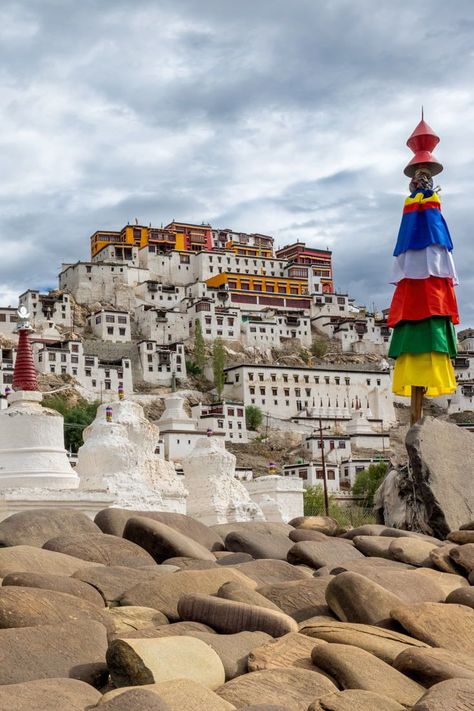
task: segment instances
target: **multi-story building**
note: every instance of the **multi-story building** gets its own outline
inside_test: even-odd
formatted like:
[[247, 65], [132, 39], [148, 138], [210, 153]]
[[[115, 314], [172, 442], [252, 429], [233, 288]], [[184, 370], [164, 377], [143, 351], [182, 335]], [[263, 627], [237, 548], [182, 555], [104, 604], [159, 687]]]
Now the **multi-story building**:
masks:
[[137, 326], [143, 339], [150, 341], [155, 341], [160, 345], [167, 345], [178, 342], [183, 342], [189, 338], [189, 317], [187, 313], [174, 309], [168, 310], [147, 305], [141, 305], [135, 309], [135, 318]]
[[0, 347], [0, 393], [4, 396], [6, 388], [12, 389], [13, 377], [13, 373], [16, 357], [16, 351], [14, 348], [6, 347]]
[[88, 393], [104, 399], [110, 398], [113, 393], [115, 397], [120, 386], [124, 388], [124, 393], [129, 396], [133, 391], [133, 384], [130, 360], [126, 358], [110, 361], [100, 359], [96, 356], [84, 354], [83, 343], [77, 340], [70, 340], [51, 344], [33, 343], [33, 350], [37, 369], [40, 373], [72, 376]]
[[207, 280], [206, 284], [224, 294], [228, 295], [230, 303], [233, 307], [237, 306], [246, 310], [259, 310], [270, 307], [276, 309], [304, 309], [309, 310], [311, 303], [308, 291], [308, 284], [306, 280], [287, 277], [259, 276], [224, 272]]
[[285, 342], [298, 340], [302, 347], [309, 347], [312, 341], [311, 330], [311, 320], [307, 311], [293, 312], [277, 311], [270, 309], [259, 313], [242, 314], [241, 339], [245, 346], [260, 349], [267, 347], [279, 348]]
[[333, 315], [328, 317], [320, 315], [312, 318], [312, 323], [318, 330], [323, 332], [331, 338], [340, 341], [342, 352], [352, 352], [361, 354], [374, 353], [381, 355], [387, 355], [390, 336], [390, 330], [385, 320], [376, 319], [374, 315], [360, 311], [348, 316]]
[[28, 290], [19, 296], [19, 307], [25, 307], [30, 316], [30, 321], [33, 328], [60, 326], [67, 328], [72, 328], [73, 322], [70, 295], [61, 291], [51, 291], [43, 294], [36, 290]]
[[324, 292], [334, 292], [332, 261], [332, 252], [328, 250], [315, 249], [308, 247], [303, 242], [296, 242], [296, 243], [288, 245], [276, 251], [276, 256], [287, 261], [292, 264], [311, 267], [314, 276], [320, 278], [322, 283]]
[[184, 286], [164, 284], [156, 280], [147, 280], [138, 285], [135, 290], [135, 294], [137, 305], [147, 304], [161, 308], [171, 309], [179, 305], [185, 297], [186, 292]]
[[270, 258], [273, 257], [273, 237], [255, 233], [250, 234], [238, 232], [228, 229], [212, 229], [213, 248], [218, 249], [229, 249], [240, 255], [250, 257], [257, 256]]
[[104, 341], [117, 342], [131, 342], [130, 315], [128, 311], [120, 311], [109, 309], [101, 309], [90, 314], [87, 319], [89, 325], [94, 336]]
[[17, 319], [17, 309], [10, 307], [0, 307], [0, 334], [5, 336], [9, 336], [13, 335], [16, 331]]
[[192, 417], [197, 421], [198, 427], [202, 430], [210, 430], [213, 432], [224, 433], [226, 441], [238, 443], [248, 443], [248, 436], [245, 415], [245, 409], [242, 402], [221, 401], [216, 403], [209, 404], [199, 403], [191, 406]]
[[146, 340], [138, 342], [138, 348], [143, 380], [156, 385], [170, 386], [186, 379], [186, 372], [185, 351], [183, 343], [175, 343], [168, 345], [161, 345], [154, 341], [147, 341]]
[[[189, 223], [174, 221], [164, 228], [156, 228], [136, 224], [123, 227], [121, 231], [97, 231], [90, 237], [91, 259], [96, 258], [101, 251], [111, 247], [118, 248], [118, 254], [123, 256], [119, 257], [126, 260], [132, 260], [132, 248], [151, 248], [155, 252], [166, 252], [171, 250], [188, 251], [194, 252], [203, 249], [212, 249], [212, 231], [210, 225], [196, 225]], [[109, 251], [109, 255], [114, 253]]]
[[[224, 387], [224, 394], [226, 398], [243, 401], [245, 405], [256, 405], [271, 417], [287, 420], [293, 418], [304, 419], [311, 423], [311, 419], [320, 417], [331, 422], [339, 421], [343, 423], [352, 419], [351, 410], [360, 404], [374, 422], [386, 427], [396, 422], [389, 370], [380, 370], [372, 369], [368, 366], [320, 366], [309, 368], [273, 365], [240, 364], [226, 369], [226, 381]], [[306, 411], [310, 411], [310, 417], [305, 416]]]
[[194, 336], [197, 322], [200, 322], [202, 334], [205, 340], [211, 341], [217, 338], [221, 338], [224, 340], [240, 340], [240, 313], [239, 311], [218, 305], [209, 298], [199, 300], [191, 304], [187, 309], [187, 313], [189, 317], [190, 333]]

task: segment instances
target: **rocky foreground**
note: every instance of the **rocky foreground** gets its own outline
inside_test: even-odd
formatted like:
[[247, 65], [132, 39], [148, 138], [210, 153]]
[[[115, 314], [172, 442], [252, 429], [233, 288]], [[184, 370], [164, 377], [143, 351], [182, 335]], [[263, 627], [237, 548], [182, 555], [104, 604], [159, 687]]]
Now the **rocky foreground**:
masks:
[[94, 522], [79, 512], [43, 509], [14, 515], [0, 523], [0, 654], [0, 708], [15, 711], [82, 711], [93, 709], [108, 711], [225, 711], [233, 709], [260, 711], [461, 711], [474, 708], [474, 582], [474, 521], [449, 534], [446, 541], [373, 524], [343, 533], [331, 518], [313, 517], [295, 519], [290, 525], [271, 523], [237, 523], [207, 527], [192, 518], [177, 514], [104, 509]]

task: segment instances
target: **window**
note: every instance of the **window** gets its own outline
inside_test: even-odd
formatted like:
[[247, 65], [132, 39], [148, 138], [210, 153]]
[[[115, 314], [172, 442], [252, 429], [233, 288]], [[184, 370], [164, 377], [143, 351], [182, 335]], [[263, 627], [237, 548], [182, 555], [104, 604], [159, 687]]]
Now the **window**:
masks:
[[301, 395], [301, 389], [299, 388], [295, 388], [295, 395], [296, 397], [300, 397]]
[[107, 327], [107, 334], [112, 335], [113, 335], [114, 331], [114, 327]]
[[109, 380], [105, 380], [104, 383], [106, 391], [111, 389], [111, 381]]
[[91, 370], [90, 368], [86, 368], [85, 371], [85, 376], [87, 377], [91, 377]]
[[350, 377], [345, 377], [345, 383], [346, 385], [350, 385]]
[[288, 381], [288, 375], [284, 374], [283, 377], [283, 382], [287, 383]]
[[119, 328], [119, 335], [121, 336], [125, 336], [126, 334], [126, 329], [124, 328]]
[[258, 377], [261, 382], [264, 380], [264, 374], [262, 373], [258, 373]]
[[260, 394], [264, 396], [265, 394], [265, 386], [263, 386], [259, 388]]
[[255, 388], [254, 386], [250, 386], [249, 389], [250, 394], [253, 395], [255, 394]]
[[367, 379], [366, 382], [369, 387], [371, 384], [371, 379]]
[[337, 377], [336, 375], [335, 380], [335, 384], [338, 385], [340, 384], [340, 377]]
[[294, 382], [298, 382], [299, 380], [299, 375], [297, 374], [293, 374], [293, 376]]
[[287, 388], [285, 388], [284, 391], [284, 395], [285, 397], [289, 397], [290, 393], [289, 389]]
[[49, 361], [55, 361], [56, 359], [56, 354], [51, 352], [50, 352], [48, 356], [49, 357]]
[[330, 383], [330, 379], [329, 376], [325, 376], [324, 381], [325, 379], [325, 384], [329, 384]]
[[379, 386], [381, 385], [381, 379], [377, 379], [376, 382], [378, 387]]
[[272, 388], [272, 395], [276, 397], [278, 393], [277, 388]]

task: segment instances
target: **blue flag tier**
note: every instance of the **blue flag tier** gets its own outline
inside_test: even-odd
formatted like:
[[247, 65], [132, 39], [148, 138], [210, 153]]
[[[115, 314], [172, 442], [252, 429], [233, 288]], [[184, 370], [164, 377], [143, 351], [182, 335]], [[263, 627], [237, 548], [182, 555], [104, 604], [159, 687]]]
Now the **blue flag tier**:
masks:
[[397, 256], [409, 250], [420, 250], [432, 245], [439, 245], [450, 251], [454, 248], [447, 225], [441, 213], [441, 204], [438, 194], [431, 190], [419, 190], [414, 192], [406, 199], [401, 223], [394, 253]]
[[[405, 172], [413, 178], [410, 186], [411, 194], [405, 201], [402, 218], [394, 254], [392, 281], [396, 286], [390, 310], [389, 325], [394, 327], [388, 355], [395, 359], [392, 390], [396, 395], [411, 397], [413, 387], [422, 387], [425, 395], [434, 397], [455, 392], [456, 382], [451, 360], [456, 354], [456, 336], [453, 324], [459, 322], [457, 305], [453, 287], [459, 283], [452, 254], [453, 245], [447, 224], [441, 213], [441, 204], [439, 196], [433, 188], [432, 175], [443, 167], [428, 153], [423, 161], [412, 160]], [[422, 121], [415, 131], [417, 142], [432, 135], [432, 130]]]

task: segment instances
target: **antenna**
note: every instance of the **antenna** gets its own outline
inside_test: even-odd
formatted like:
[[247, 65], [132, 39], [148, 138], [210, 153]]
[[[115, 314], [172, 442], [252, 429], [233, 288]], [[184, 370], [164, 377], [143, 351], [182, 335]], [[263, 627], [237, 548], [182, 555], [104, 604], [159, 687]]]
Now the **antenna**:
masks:
[[423, 122], [424, 118], [424, 108], [422, 104], [421, 109], [421, 119]]

